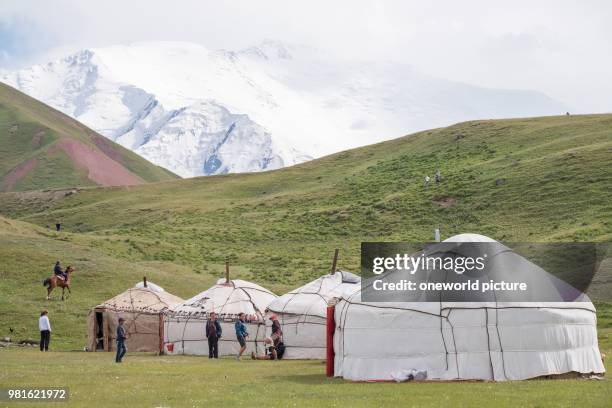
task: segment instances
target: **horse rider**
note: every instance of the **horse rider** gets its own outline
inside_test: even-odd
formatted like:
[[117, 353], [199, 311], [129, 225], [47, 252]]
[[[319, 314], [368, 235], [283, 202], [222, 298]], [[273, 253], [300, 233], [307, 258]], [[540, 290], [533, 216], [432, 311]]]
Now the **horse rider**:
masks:
[[63, 271], [59, 261], [57, 261], [54, 267], [54, 274], [64, 281], [66, 281], [67, 277], [67, 275], [65, 271]]

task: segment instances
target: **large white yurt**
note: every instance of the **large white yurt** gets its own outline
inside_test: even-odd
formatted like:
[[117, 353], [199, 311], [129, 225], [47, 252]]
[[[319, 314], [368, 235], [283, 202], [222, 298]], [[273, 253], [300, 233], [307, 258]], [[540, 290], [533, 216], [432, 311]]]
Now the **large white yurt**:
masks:
[[333, 298], [352, 294], [360, 288], [361, 277], [345, 271], [338, 271], [333, 274], [327, 274], [278, 298], [268, 306], [268, 314], [276, 314], [283, 330], [283, 341], [286, 347], [284, 359], [326, 359], [326, 323], [327, 303]]
[[119, 318], [123, 317], [125, 321], [124, 325], [129, 336], [126, 342], [127, 350], [136, 351], [161, 352], [163, 341], [162, 330], [163, 314], [169, 308], [180, 303], [184, 300], [167, 292], [159, 286], [151, 282], [140, 282], [133, 287], [118, 295], [96, 306], [90, 311], [87, 321], [87, 350], [92, 351], [111, 351], [116, 350], [115, 336]]
[[[366, 285], [364, 289], [338, 300], [334, 310], [335, 327], [333, 342], [334, 356], [333, 374], [350, 380], [388, 380], [402, 378], [405, 373], [426, 373], [426, 378], [433, 380], [519, 380], [572, 373], [601, 373], [605, 371], [598, 346], [595, 309], [588, 297], [580, 292], [571, 295], [575, 301], [547, 302], [440, 302], [363, 302], [362, 295], [371, 288]], [[517, 274], [534, 276], [544, 290], [551, 288], [569, 293], [567, 285], [507, 247], [497, 243], [502, 249], [490, 255], [495, 273], [510, 280]], [[445, 241], [458, 243], [495, 242], [489, 238], [474, 234], [462, 234]]]
[[211, 312], [216, 312], [222, 328], [222, 336], [219, 342], [219, 355], [234, 355], [238, 353], [240, 347], [236, 337], [234, 325], [240, 313], [245, 313], [247, 317], [246, 327], [248, 332], [246, 353], [253, 351], [260, 353], [264, 352], [265, 325], [264, 318], [265, 311], [268, 305], [278, 297], [274, 293], [254, 283], [242, 280], [232, 280], [220, 279], [216, 284], [207, 290], [169, 309], [164, 320], [164, 351], [169, 354], [208, 355], [208, 345], [205, 333], [205, 324]]

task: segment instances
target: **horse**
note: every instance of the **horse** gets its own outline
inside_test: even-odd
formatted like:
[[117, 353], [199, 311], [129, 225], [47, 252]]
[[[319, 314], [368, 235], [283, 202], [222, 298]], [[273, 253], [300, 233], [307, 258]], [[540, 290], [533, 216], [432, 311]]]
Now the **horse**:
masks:
[[71, 273], [75, 271], [75, 270], [72, 266], [68, 266], [65, 272], [67, 276], [65, 281], [56, 275], [53, 275], [43, 281], [43, 286], [47, 286], [47, 300], [50, 300], [50, 295], [55, 287], [62, 287], [62, 302], [65, 299], [64, 294], [64, 290], [68, 288], [69, 294], [71, 294], [70, 285], [71, 277]]

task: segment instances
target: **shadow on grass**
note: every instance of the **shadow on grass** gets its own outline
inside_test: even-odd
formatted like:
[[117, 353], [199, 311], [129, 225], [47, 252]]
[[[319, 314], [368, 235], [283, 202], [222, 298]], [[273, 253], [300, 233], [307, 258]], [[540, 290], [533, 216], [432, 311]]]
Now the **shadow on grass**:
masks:
[[313, 374], [291, 375], [279, 375], [274, 377], [273, 380], [283, 381], [287, 382], [287, 381], [300, 384], [314, 385], [318, 385], [331, 384], [338, 383], [338, 379], [328, 379], [324, 373], [319, 374]]

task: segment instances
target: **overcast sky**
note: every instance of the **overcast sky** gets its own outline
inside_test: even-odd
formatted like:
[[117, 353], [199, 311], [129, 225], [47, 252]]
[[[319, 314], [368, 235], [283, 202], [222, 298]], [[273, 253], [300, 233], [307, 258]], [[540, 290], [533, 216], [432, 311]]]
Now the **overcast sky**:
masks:
[[407, 63], [433, 76], [489, 87], [539, 90], [572, 107], [577, 112], [612, 112], [612, 2], [604, 0], [562, 1], [424, 1], [292, 0], [134, 1], [58, 1], [0, 0], [0, 68], [13, 69], [44, 62], [80, 48], [153, 40], [175, 40], [198, 42], [210, 48], [238, 49], [269, 39], [308, 45], [332, 51], [345, 57], [369, 60], [386, 59]]

